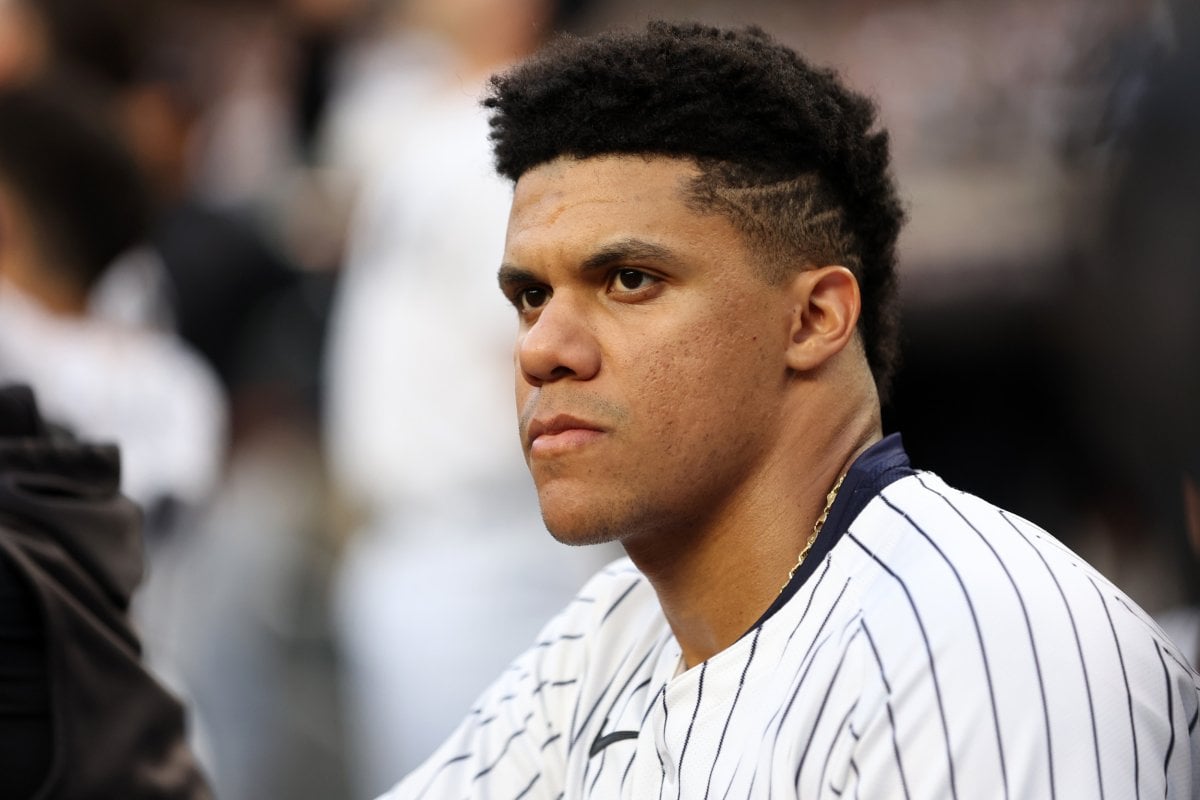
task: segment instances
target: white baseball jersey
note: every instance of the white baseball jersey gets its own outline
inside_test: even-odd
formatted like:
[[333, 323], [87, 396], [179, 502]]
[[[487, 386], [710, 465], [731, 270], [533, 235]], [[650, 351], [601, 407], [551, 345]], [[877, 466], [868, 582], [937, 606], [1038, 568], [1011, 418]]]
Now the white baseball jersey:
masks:
[[605, 798], [761, 798], [1109, 798], [1195, 798], [1200, 796], [1200, 679], [1154, 623], [1131, 600], [1050, 535], [1026, 521], [910, 467], [896, 435], [861, 456], [848, 475], [815, 549], [772, 608], [737, 643], [687, 671], [650, 583], [625, 559], [598, 574], [491, 688], [448, 742], [385, 798]]

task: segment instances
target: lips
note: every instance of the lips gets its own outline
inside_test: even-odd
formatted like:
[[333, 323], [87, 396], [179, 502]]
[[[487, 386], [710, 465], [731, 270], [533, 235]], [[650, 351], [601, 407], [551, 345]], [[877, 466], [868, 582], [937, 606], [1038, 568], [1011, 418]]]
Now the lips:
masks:
[[604, 430], [598, 425], [569, 415], [561, 414], [548, 417], [535, 418], [530, 424], [527, 431], [527, 439], [531, 455], [549, 455], [579, 448], [595, 440], [604, 434]]

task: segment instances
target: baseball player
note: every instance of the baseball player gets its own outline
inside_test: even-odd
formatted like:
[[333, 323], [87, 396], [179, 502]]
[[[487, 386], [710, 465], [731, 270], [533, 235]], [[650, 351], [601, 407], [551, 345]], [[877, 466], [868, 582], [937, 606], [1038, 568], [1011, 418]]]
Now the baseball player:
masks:
[[1161, 631], [1133, 602], [1043, 529], [912, 467], [897, 435], [883, 437], [880, 413], [895, 353], [895, 241], [903, 219], [891, 177], [886, 134], [876, 129], [872, 104], [761, 32], [654, 23], [642, 31], [563, 40], [494, 82], [488, 99], [498, 169], [516, 184], [499, 281], [519, 318], [515, 361], [520, 434], [548, 528], [566, 544], [619, 540], [629, 556], [596, 576], [483, 696], [451, 738], [387, 798], [1195, 798], [1200, 790], [1200, 679]]

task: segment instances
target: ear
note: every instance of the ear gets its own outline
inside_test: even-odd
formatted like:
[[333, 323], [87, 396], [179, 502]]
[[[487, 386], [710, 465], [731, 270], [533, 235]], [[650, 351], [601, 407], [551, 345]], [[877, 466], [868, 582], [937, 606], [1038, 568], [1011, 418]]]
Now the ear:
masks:
[[799, 272], [791, 281], [790, 289], [792, 304], [790, 340], [786, 356], [787, 367], [800, 372], [806, 372], [815, 369], [844, 349], [854, 336], [861, 309], [861, 298], [857, 279], [847, 267], [833, 265], [814, 268]]

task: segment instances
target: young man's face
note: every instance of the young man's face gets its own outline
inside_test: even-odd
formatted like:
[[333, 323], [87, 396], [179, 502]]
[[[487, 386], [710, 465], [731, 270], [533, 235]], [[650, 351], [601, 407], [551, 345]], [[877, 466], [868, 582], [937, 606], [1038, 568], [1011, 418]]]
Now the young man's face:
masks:
[[790, 308], [785, 286], [767, 283], [740, 235], [726, 218], [689, 208], [684, 191], [698, 171], [687, 161], [666, 158], [602, 157], [582, 160], [561, 159], [525, 173], [516, 186], [500, 279], [503, 290], [518, 309], [519, 325], [515, 351], [516, 393], [522, 442], [548, 528], [558, 539], [572, 543], [640, 539], [667, 527], [698, 527], [755, 487], [755, 476], [769, 465], [782, 417], [781, 398], [789, 378], [783, 355], [789, 339]]

